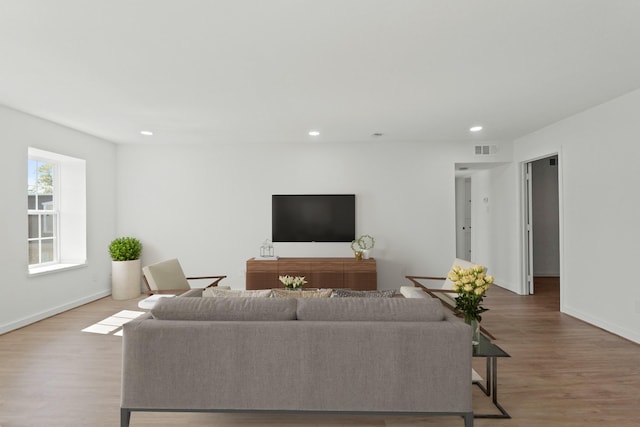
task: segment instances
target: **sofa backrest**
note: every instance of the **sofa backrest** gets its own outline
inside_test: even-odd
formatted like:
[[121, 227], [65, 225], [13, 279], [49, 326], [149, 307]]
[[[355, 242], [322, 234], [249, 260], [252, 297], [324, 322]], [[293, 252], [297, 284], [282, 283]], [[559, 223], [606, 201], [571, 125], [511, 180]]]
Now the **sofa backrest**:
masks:
[[428, 322], [445, 320], [445, 315], [440, 301], [432, 298], [418, 299], [391, 298], [226, 298], [166, 298], [159, 300], [151, 311], [152, 316], [159, 320], [229, 321], [283, 321], [290, 320], [313, 321], [385, 321]]
[[373, 298], [333, 298], [329, 299], [299, 299], [297, 305], [297, 319], [304, 321], [394, 321], [419, 322], [442, 321], [445, 317], [441, 302], [435, 299]]
[[284, 298], [199, 298], [195, 297], [187, 298], [178, 297], [169, 299], [164, 298], [157, 302], [151, 312], [152, 316], [159, 320], [183, 320], [206, 321], [280, 321], [296, 319], [296, 299]]

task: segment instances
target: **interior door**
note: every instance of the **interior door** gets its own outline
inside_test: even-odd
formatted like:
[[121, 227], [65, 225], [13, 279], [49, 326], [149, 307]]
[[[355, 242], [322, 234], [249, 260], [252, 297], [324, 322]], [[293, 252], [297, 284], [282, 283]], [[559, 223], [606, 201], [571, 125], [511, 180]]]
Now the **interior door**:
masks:
[[465, 178], [464, 183], [464, 193], [465, 195], [463, 203], [464, 209], [464, 216], [463, 227], [462, 231], [464, 236], [464, 252], [461, 259], [468, 261], [471, 261], [471, 202], [472, 204], [471, 195], [471, 178]]
[[533, 208], [532, 191], [533, 173], [532, 162], [526, 163], [525, 178], [525, 241], [525, 249], [526, 281], [528, 288], [529, 294], [534, 294], [533, 267]]
[[458, 177], [456, 180], [456, 257], [462, 259], [470, 261], [471, 257], [471, 177]]

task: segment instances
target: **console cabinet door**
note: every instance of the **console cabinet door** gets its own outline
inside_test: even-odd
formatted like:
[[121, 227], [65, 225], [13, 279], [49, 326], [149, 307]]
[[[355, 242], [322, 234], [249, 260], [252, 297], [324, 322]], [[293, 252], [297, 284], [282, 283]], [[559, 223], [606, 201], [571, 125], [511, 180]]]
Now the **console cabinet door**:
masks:
[[356, 260], [349, 262], [345, 262], [344, 269], [344, 287], [356, 290], [377, 290], [377, 282], [376, 261], [373, 259], [368, 259], [366, 260]]
[[333, 260], [329, 261], [312, 263], [311, 267], [312, 271], [310, 283], [310, 287], [325, 288], [344, 288], [344, 264], [342, 260]]
[[[303, 287], [308, 288], [313, 287], [310, 279], [311, 275], [311, 262], [307, 259], [300, 258], [302, 259], [282, 259], [278, 260], [278, 275], [281, 276], [287, 275], [290, 276], [297, 276], [304, 277], [307, 282]], [[279, 283], [277, 287], [283, 287], [283, 284]]]
[[257, 261], [252, 259], [247, 261], [246, 278], [246, 289], [249, 290], [270, 289], [280, 287], [282, 287], [278, 279], [278, 265], [277, 261]]

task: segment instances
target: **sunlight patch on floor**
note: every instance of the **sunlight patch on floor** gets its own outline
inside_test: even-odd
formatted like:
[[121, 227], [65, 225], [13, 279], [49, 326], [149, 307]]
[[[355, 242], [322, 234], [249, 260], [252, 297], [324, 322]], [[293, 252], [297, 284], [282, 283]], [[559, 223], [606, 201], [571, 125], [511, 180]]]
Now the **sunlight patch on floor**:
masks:
[[122, 336], [122, 325], [146, 313], [142, 311], [123, 310], [95, 324], [83, 329], [82, 332], [86, 332], [106, 335], [111, 334], [117, 336]]

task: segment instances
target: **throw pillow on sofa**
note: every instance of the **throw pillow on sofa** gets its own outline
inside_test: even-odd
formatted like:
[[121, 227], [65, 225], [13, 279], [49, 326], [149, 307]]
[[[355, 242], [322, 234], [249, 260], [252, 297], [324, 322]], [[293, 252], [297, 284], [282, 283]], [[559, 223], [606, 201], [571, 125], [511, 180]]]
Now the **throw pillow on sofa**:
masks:
[[412, 286], [401, 286], [400, 289], [400, 293], [403, 297], [408, 298], [430, 298], [432, 297], [420, 288]]
[[203, 290], [202, 297], [252, 297], [267, 298], [272, 296], [272, 292], [270, 289], [264, 290], [234, 290], [216, 289], [216, 287], [211, 287]]
[[377, 298], [391, 298], [395, 296], [396, 292], [395, 290], [378, 290], [368, 291], [345, 289], [335, 289], [333, 292], [332, 297], [354, 297]]
[[327, 298], [331, 296], [333, 291], [332, 289], [304, 290], [299, 290], [277, 289], [272, 289], [273, 297], [298, 298]]

